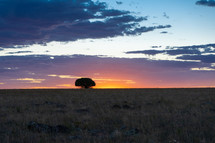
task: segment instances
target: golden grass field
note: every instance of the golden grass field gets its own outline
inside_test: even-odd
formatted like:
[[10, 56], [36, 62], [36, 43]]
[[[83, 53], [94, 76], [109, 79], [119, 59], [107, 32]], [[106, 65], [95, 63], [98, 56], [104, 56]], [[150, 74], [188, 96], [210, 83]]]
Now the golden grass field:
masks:
[[[215, 143], [215, 89], [209, 89], [85, 89], [76, 89], [68, 90], [64, 89], [48, 90], [0, 90], [0, 143], [70, 143], [74, 142], [81, 143]], [[58, 124], [65, 128], [66, 132], [55, 130], [49, 130], [49, 128], [55, 128]], [[39, 123], [38, 127], [29, 127], [30, 122]]]

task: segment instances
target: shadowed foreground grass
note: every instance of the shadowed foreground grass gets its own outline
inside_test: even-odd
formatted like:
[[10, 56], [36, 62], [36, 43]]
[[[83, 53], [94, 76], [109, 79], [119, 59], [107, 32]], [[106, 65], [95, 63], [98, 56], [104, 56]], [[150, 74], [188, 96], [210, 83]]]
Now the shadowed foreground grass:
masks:
[[[93, 89], [83, 90], [0, 90], [0, 143], [68, 143], [72, 142], [83, 143], [215, 143], [215, 89], [108, 89]], [[54, 126], [61, 125], [69, 130], [69, 133], [53, 132], [46, 132], [45, 129], [40, 131], [36, 129], [34, 130], [27, 127], [31, 121], [49, 126]]]

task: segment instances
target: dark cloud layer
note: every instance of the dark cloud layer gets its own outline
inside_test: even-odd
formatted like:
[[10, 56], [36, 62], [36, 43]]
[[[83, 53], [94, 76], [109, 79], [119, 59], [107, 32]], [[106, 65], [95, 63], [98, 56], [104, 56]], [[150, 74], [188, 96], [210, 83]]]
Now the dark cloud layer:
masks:
[[8, 47], [16, 45], [29, 45], [37, 43], [42, 44], [53, 41], [74, 41], [79, 39], [94, 38], [103, 38], [119, 36], [130, 35], [138, 35], [144, 32], [152, 31], [156, 29], [169, 28], [172, 26], [168, 25], [162, 25], [150, 27], [142, 27], [138, 24], [143, 21], [148, 19], [145, 17], [137, 17], [132, 15], [131, 12], [114, 9], [108, 9], [107, 4], [102, 2], [95, 2], [91, 0], [23, 0], [1, 0], [0, 5], [0, 47]]
[[[32, 77], [31, 72], [37, 73], [37, 75], [60, 74], [64, 74], [85, 75], [95, 73], [102, 70], [102, 72], [107, 73], [120, 71], [125, 70], [135, 72], [137, 72], [137, 68], [142, 71], [151, 73], [152, 72], [158, 73], [164, 71], [168, 71], [189, 70], [189, 68], [195, 66], [199, 67], [199, 63], [193, 62], [169, 61], [157, 61], [149, 60], [142, 58], [131, 59], [123, 58], [102, 58], [95, 56], [73, 55], [72, 57], [64, 56], [55, 56], [54, 60], [47, 56], [10, 56], [0, 57], [0, 75], [1, 79], [8, 78], [16, 78]], [[33, 78], [38, 78], [35, 74]]]
[[[157, 86], [158, 87], [167, 85], [176, 86], [180, 83], [184, 86], [185, 81], [191, 83], [192, 79], [199, 80], [199, 78], [207, 79], [212, 80], [211, 77], [214, 76], [215, 72], [211, 72], [207, 74], [194, 73], [189, 69], [194, 67], [199, 68], [203, 66], [207, 67], [210, 65], [206, 63], [203, 65], [201, 63], [193, 62], [171, 61], [157, 61], [149, 60], [141, 58], [142, 59], [112, 58], [103, 58], [92, 56], [75, 55], [71, 57], [61, 56], [57, 56], [53, 59], [47, 56], [14, 56], [0, 57], [0, 82], [5, 83], [4, 85], [0, 85], [0, 88], [24, 88], [36, 86], [45, 87], [55, 86], [58, 84], [62, 84], [69, 83], [74, 84], [76, 79], [61, 79], [53, 77], [47, 75], [62, 75], [81, 76], [85, 76], [95, 78], [95, 72], [96, 73], [100, 73], [96, 77], [105, 78], [110, 77], [112, 78], [121, 76], [127, 79], [131, 79], [138, 82], [139, 86], [137, 84], [136, 87], [143, 87], [143, 85], [151, 86], [153, 87]], [[40, 79], [45, 79], [41, 84], [37, 83], [29, 84], [28, 82], [16, 80], [17, 79], [27, 79], [25, 78]]]
[[202, 5], [206, 6], [215, 7], [215, 1], [213, 0], [200, 0], [195, 3], [198, 5]]
[[[108, 64], [116, 66], [113, 69], [117, 67], [124, 66], [128, 66], [129, 68], [127, 69], [132, 69], [136, 72], [136, 68], [134, 68], [134, 66], [142, 68], [146, 71], [153, 71], [158, 72], [158, 71], [154, 69], [160, 69], [160, 71], [168, 69], [177, 70], [181, 68], [182, 69], [189, 69], [190, 67], [199, 65], [198, 63], [194, 62], [171, 61], [167, 60], [163, 60], [159, 61], [155, 60], [149, 60], [145, 58], [136, 58], [132, 59], [128, 58], [103, 58], [95, 56], [76, 55], [70, 56], [56, 56], [53, 58], [48, 57], [50, 56], [43, 56], [37, 55], [33, 56], [0, 56], [0, 69], [4, 69], [9, 70], [5, 68], [8, 67], [14, 68], [17, 67], [17, 70], [21, 70], [26, 71], [28, 70], [32, 72], [42, 72], [50, 68], [57, 68], [54, 70], [48, 71], [47, 75], [50, 72], [54, 73], [59, 71], [60, 72], [65, 72], [62, 74], [69, 74], [71, 71], [67, 69], [72, 68], [74, 69], [72, 70], [77, 72], [76, 74], [80, 72], [89, 72], [84, 70], [85, 69], [90, 68], [88, 67], [94, 68], [95, 73], [97, 68], [107, 69], [107, 73], [111, 67], [107, 66]], [[65, 70], [62, 71], [63, 68], [58, 68], [60, 67], [65, 67]], [[4, 75], [0, 74], [0, 77], [4, 77]]]

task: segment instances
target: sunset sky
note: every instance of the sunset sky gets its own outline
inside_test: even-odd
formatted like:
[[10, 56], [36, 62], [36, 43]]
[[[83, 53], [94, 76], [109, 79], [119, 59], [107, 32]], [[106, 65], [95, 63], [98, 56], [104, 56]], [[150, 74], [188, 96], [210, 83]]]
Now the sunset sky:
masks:
[[144, 88], [187, 87], [215, 87], [215, 1], [211, 0], [119, 0], [19, 0], [0, 0], [0, 89], [35, 88], [75, 88], [75, 80], [82, 77], [91, 77], [97, 84], [96, 88]]

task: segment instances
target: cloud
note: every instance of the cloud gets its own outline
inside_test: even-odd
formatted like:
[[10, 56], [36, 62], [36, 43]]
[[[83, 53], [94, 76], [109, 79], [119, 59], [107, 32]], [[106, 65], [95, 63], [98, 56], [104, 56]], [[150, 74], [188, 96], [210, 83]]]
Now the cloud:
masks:
[[163, 31], [159, 33], [163, 34], [167, 34], [169, 32], [165, 31]]
[[125, 53], [130, 54], [143, 54], [152, 55], [161, 54], [159, 53], [167, 54], [173, 56], [181, 55], [186, 54], [198, 54], [202, 53], [198, 50], [194, 49], [190, 50], [184, 49], [176, 49], [172, 50], [151, 50], [135, 51], [130, 51]]
[[45, 81], [45, 79], [41, 79], [27, 78], [18, 78], [20, 79], [16, 79], [14, 80], [21, 81], [26, 81], [28, 83], [43, 83], [41, 82]]
[[215, 7], [215, 1], [213, 0], [200, 0], [195, 3], [198, 5], [208, 6], [211, 7]]
[[142, 27], [134, 29], [136, 30], [131, 31], [127, 31], [126, 34], [127, 35], [140, 35], [141, 33], [153, 31], [156, 29], [171, 28], [171, 25], [164, 25], [166, 26], [162, 25], [158, 25], [160, 26], [145, 27], [144, 26]]
[[13, 47], [17, 45], [46, 44], [45, 43], [53, 41], [63, 41], [61, 42], [74, 41], [80, 39], [92, 38], [93, 39], [112, 37], [130, 35], [139, 35], [144, 32], [152, 31], [156, 29], [170, 28], [170, 25], [161, 25], [152, 27], [148, 27], [140, 26], [141, 22], [148, 19], [145, 17], [137, 17], [133, 15], [130, 11], [126, 11], [114, 9], [109, 9], [106, 3], [97, 1], [89, 0], [24, 0], [1, 0], [0, 7], [0, 47]]
[[154, 55], [161, 53], [163, 53], [163, 51], [155, 50], [145, 50], [141, 51], [130, 51], [125, 53], [128, 54], [141, 54]]
[[168, 19], [170, 18], [166, 13], [165, 11], [163, 14], [163, 18], [164, 17]]
[[206, 67], [202, 67], [200, 68], [191, 68], [192, 71], [215, 71], [215, 69], [214, 68]]
[[203, 63], [215, 63], [215, 55], [182, 55], [184, 56], [177, 57], [177, 59], [190, 60], [198, 60]]
[[[166, 47], [166, 49], [164, 50], [150, 50], [134, 51], [129, 51], [125, 53], [130, 54], [141, 54], [154, 55], [164, 53], [162, 54], [167, 54], [171, 56], [180, 56], [179, 60], [180, 59], [193, 59], [188, 57], [196, 57], [192, 55], [199, 55], [197, 56], [201, 57], [205, 56], [201, 54], [215, 54], [215, 44], [207, 44], [205, 45], [196, 45], [190, 46], [174, 47]], [[154, 47], [157, 48], [159, 47]], [[194, 59], [196, 58], [192, 58]]]
[[28, 53], [32, 53], [32, 51], [19, 51], [15, 52], [9, 52], [5, 54], [19, 54]]
[[198, 54], [202, 53], [198, 50], [194, 49], [177, 49], [173, 50], [166, 50], [166, 53], [169, 55], [173, 55], [173, 56], [177, 55], [188, 54]]
[[70, 79], [72, 79], [83, 78], [81, 77], [69, 75], [57, 75], [53, 74], [51, 75], [47, 75], [50, 77], [56, 77]]
[[124, 3], [120, 1], [116, 1], [116, 4], [120, 5]]

